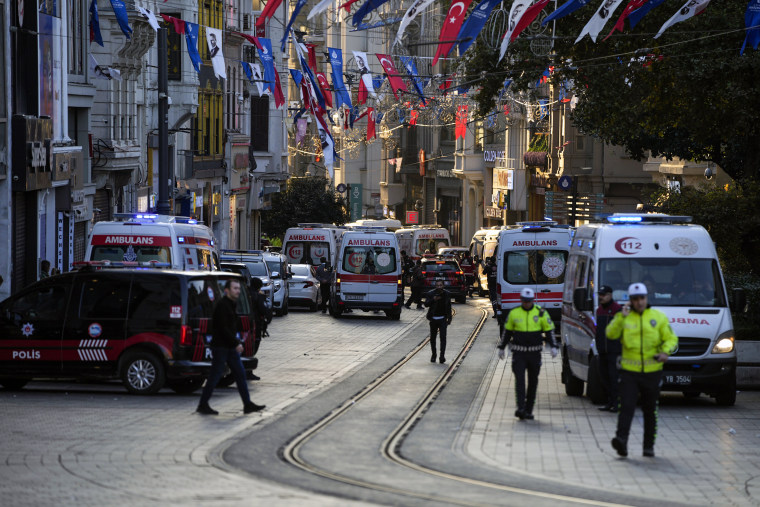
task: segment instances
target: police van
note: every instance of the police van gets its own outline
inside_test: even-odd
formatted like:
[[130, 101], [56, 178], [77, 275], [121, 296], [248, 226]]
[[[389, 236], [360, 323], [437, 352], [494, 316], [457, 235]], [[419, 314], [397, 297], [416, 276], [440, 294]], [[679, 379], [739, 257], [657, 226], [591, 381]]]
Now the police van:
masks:
[[338, 261], [335, 266], [334, 282], [331, 287], [331, 295], [330, 306], [332, 315], [339, 318], [346, 309], [377, 310], [384, 311], [390, 320], [399, 320], [403, 303], [402, 280], [402, 270], [399, 247], [395, 234], [380, 228], [357, 228], [343, 233], [338, 248]]
[[409, 256], [414, 260], [422, 258], [426, 252], [435, 256], [439, 249], [450, 246], [450, 238], [449, 231], [439, 225], [419, 225], [400, 229], [395, 231], [400, 249], [406, 251]]
[[115, 214], [116, 221], [104, 221], [95, 223], [86, 249], [85, 261], [137, 262], [147, 262], [152, 261], [170, 264], [172, 268], [182, 270], [219, 270], [218, 251], [212, 231], [206, 226], [188, 217], [184, 217], [142, 213], [132, 214]]
[[613, 298], [622, 304], [627, 303], [627, 289], [630, 283], [641, 282], [647, 286], [649, 304], [665, 314], [679, 340], [678, 348], [664, 365], [663, 390], [681, 391], [690, 396], [706, 393], [714, 397], [719, 405], [733, 405], [736, 397], [736, 353], [734, 345], [734, 330], [725, 286], [716, 250], [708, 232], [702, 226], [690, 224], [692, 218], [657, 214], [612, 214], [606, 222], [583, 225], [573, 232], [564, 293], [561, 330], [563, 349], [562, 378], [567, 395], [578, 396], [583, 394], [584, 382], [588, 382], [587, 393], [594, 402], [603, 402], [606, 398], [600, 375], [595, 338], [595, 309], [598, 305], [597, 288], [605, 284], [613, 289]]
[[562, 297], [565, 280], [565, 271], [568, 254], [571, 228], [567, 225], [560, 225], [551, 221], [537, 221], [535, 222], [522, 222], [498, 233], [497, 260], [497, 292], [503, 314], [520, 305], [520, 291], [524, 288], [531, 288], [535, 294], [535, 302], [549, 313], [557, 328], [561, 317]]
[[337, 244], [341, 236], [346, 229], [332, 224], [302, 223], [295, 227], [287, 229], [283, 239], [282, 252], [287, 258], [290, 264], [307, 264], [318, 266], [323, 256], [331, 265], [335, 265], [336, 259]]

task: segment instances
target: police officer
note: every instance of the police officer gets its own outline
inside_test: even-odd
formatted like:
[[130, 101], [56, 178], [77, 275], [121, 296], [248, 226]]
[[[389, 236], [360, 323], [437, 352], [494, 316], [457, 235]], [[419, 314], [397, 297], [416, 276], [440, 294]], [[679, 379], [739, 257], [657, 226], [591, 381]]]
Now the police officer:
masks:
[[330, 292], [330, 286], [332, 278], [332, 270], [325, 257], [320, 257], [320, 264], [316, 269], [316, 276], [320, 283], [321, 303], [321, 309], [323, 314], [326, 313], [328, 302], [329, 304]]
[[602, 411], [618, 412], [619, 407], [618, 394], [618, 382], [619, 378], [617, 362], [621, 352], [619, 340], [611, 340], [606, 337], [606, 327], [622, 308], [612, 297], [613, 288], [605, 285], [600, 287], [598, 291], [599, 306], [596, 311], [596, 342], [601, 376], [607, 387], [608, 400], [606, 405], [598, 409]]
[[623, 457], [627, 456], [627, 442], [638, 396], [641, 395], [641, 404], [644, 420], [643, 457], [655, 457], [654, 448], [657, 425], [657, 411], [663, 365], [678, 344], [678, 339], [670, 327], [667, 317], [661, 312], [649, 307], [647, 300], [647, 287], [642, 283], [633, 283], [628, 288], [629, 301], [606, 328], [606, 336], [613, 340], [621, 340], [622, 350], [619, 392], [621, 404], [616, 434], [611, 443], [618, 454]]
[[[551, 354], [553, 358], [557, 356], [558, 350], [556, 342], [553, 335], [554, 325], [548, 313], [542, 308], [534, 303], [535, 295], [533, 290], [529, 288], [523, 288], [520, 293], [521, 305], [513, 309], [509, 313], [498, 349], [499, 360], [505, 358], [505, 348], [508, 344], [512, 353], [512, 370], [515, 376], [515, 386], [517, 402], [517, 409], [514, 416], [522, 420], [534, 420], [533, 409], [536, 397], [538, 378], [541, 365], [541, 353], [544, 341], [551, 345]], [[526, 397], [525, 378], [526, 369], [528, 374], [528, 384]]]

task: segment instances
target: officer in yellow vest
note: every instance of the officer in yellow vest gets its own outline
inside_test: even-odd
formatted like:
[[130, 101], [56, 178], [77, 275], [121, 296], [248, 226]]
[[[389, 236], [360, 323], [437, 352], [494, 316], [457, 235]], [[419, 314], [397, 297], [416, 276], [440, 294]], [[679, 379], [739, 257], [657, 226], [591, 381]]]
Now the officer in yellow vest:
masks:
[[638, 396], [641, 395], [641, 405], [644, 417], [644, 430], [643, 453], [644, 457], [654, 457], [654, 447], [657, 429], [657, 412], [663, 365], [678, 344], [678, 339], [670, 327], [667, 317], [660, 311], [650, 308], [647, 301], [647, 287], [642, 283], [633, 283], [628, 288], [629, 301], [606, 328], [606, 336], [612, 340], [621, 339], [622, 353], [620, 361], [620, 377], [619, 392], [621, 404], [616, 435], [612, 440], [612, 446], [622, 458], [627, 456], [627, 442]]
[[[512, 370], [515, 376], [515, 384], [517, 407], [515, 414], [520, 420], [534, 420], [533, 412], [541, 363], [541, 354], [544, 340], [551, 345], [551, 353], [553, 358], [557, 356], [558, 350], [553, 333], [554, 325], [548, 313], [542, 308], [534, 304], [535, 295], [533, 290], [529, 288], [523, 288], [520, 293], [522, 305], [511, 310], [505, 323], [501, 341], [498, 347], [498, 353], [500, 360], [505, 358], [505, 348], [508, 344], [513, 356], [512, 363]], [[528, 384], [526, 397], [525, 378], [526, 369], [528, 374]]]

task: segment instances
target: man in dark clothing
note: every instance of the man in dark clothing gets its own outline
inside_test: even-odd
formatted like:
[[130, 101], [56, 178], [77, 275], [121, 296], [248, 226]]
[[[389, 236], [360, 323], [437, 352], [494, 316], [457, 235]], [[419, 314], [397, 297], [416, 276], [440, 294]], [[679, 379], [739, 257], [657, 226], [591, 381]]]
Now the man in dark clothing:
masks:
[[412, 303], [416, 302], [418, 311], [423, 308], [423, 304], [421, 298], [424, 280], [424, 276], [422, 272], [421, 260], [417, 260], [412, 272], [411, 291], [411, 295], [405, 305], [409, 309]]
[[618, 367], [618, 359], [621, 353], [621, 345], [619, 340], [611, 340], [606, 337], [606, 328], [609, 323], [622, 308], [612, 297], [613, 289], [609, 286], [601, 286], [598, 291], [598, 299], [600, 304], [596, 311], [596, 344], [598, 352], [599, 367], [602, 378], [607, 388], [608, 398], [607, 404], [598, 410], [617, 413], [619, 408], [618, 391], [619, 372]]
[[486, 273], [487, 278], [487, 282], [489, 293], [489, 298], [493, 304], [494, 300], [501, 304], [500, 300], [501, 296], [498, 292], [497, 287], [497, 266], [496, 261], [494, 257], [489, 257], [487, 260], [484, 268]]
[[316, 276], [320, 283], [321, 303], [321, 309], [323, 314], [326, 313], [330, 297], [330, 287], [332, 279], [332, 270], [325, 257], [320, 257], [320, 264], [316, 269]]
[[[257, 277], [252, 277], [251, 282], [251, 300], [254, 318], [255, 330], [253, 349], [253, 356], [256, 356], [258, 350], [262, 339], [267, 328], [268, 317], [271, 312], [266, 303], [266, 297], [261, 291], [263, 284], [262, 280]], [[248, 374], [248, 380], [260, 380], [260, 376], [255, 375], [251, 370]]]
[[414, 264], [408, 255], [406, 250], [402, 250], [401, 253], [402, 282], [402, 296], [404, 296], [406, 286], [408, 286], [410, 282], [411, 272], [413, 268]]
[[439, 360], [442, 365], [445, 361], [445, 355], [447, 332], [447, 328], [452, 319], [452, 314], [451, 299], [447, 291], [444, 290], [444, 283], [440, 280], [436, 282], [435, 289], [429, 292], [425, 303], [428, 308], [427, 318], [430, 322], [430, 342], [432, 351], [431, 362], [436, 362], [436, 337], [440, 332], [440, 353]]
[[253, 403], [250, 399], [243, 366], [240, 356], [244, 349], [239, 339], [238, 318], [236, 310], [237, 302], [241, 291], [239, 282], [235, 280], [227, 280], [224, 290], [225, 295], [220, 300], [214, 309], [212, 320], [213, 330], [211, 345], [212, 355], [212, 364], [210, 373], [205, 385], [196, 412], [207, 415], [218, 415], [217, 411], [211, 408], [208, 403], [215, 387], [225, 372], [225, 366], [229, 367], [235, 379], [239, 393], [244, 404], [244, 414], [261, 411], [266, 406]]

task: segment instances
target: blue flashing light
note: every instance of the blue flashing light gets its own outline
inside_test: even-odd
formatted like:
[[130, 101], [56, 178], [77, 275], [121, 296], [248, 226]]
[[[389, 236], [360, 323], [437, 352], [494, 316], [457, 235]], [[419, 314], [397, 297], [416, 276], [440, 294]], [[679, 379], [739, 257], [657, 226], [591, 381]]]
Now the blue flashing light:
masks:
[[198, 223], [197, 220], [193, 219], [191, 219], [186, 222], [189, 224], [196, 224]]
[[606, 218], [611, 223], [638, 223], [643, 221], [643, 217], [635, 215], [613, 215]]
[[185, 238], [183, 237], [178, 237], [177, 239], [179, 243], [185, 243]]
[[154, 214], [137, 214], [136, 213], [135, 218], [140, 219], [156, 219], [158, 215]]

